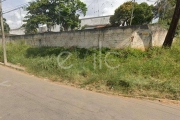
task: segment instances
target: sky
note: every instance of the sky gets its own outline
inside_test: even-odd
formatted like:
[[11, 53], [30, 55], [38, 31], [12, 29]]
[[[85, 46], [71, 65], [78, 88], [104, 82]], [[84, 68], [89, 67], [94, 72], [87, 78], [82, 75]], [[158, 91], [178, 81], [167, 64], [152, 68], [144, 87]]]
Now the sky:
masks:
[[[117, 8], [122, 4], [127, 1], [131, 1], [129, 0], [80, 0], [86, 4], [88, 8], [88, 12], [87, 10], [86, 16], [81, 16], [81, 18], [86, 17], [93, 17], [109, 15], [113, 15], [116, 8]], [[22, 21], [24, 18], [26, 14], [26, 13], [23, 9], [19, 9], [12, 12], [3, 15], [5, 16], [2, 17], [6, 18], [7, 22], [10, 26], [11, 29], [15, 29], [21, 27], [23, 23]], [[18, 7], [26, 4], [33, 0], [7, 0], [2, 3], [4, 13], [6, 11], [8, 11]], [[149, 2], [146, 0], [137, 0], [135, 1], [139, 3], [144, 2], [146, 2], [150, 4], [153, 4], [153, 2]]]

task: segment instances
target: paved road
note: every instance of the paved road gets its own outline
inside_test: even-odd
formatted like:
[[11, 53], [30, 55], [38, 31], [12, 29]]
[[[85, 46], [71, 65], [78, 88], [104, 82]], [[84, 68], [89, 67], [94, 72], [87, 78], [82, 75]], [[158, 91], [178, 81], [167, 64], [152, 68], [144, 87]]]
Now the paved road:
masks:
[[91, 92], [69, 87], [57, 85], [56, 84], [41, 80], [32, 76], [27, 75], [5, 67], [0, 66], [0, 120], [180, 120], [180, 107], [173, 105], [167, 105], [156, 102], [126, 98], [110, 96], [100, 94]]

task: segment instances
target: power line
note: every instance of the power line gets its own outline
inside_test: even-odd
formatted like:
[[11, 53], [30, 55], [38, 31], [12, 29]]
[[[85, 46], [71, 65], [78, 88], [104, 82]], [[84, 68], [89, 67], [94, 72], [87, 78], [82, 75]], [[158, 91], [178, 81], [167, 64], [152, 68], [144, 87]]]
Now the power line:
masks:
[[[24, 7], [27, 7], [29, 4], [29, 2], [25, 2], [27, 3], [24, 3], [15, 7], [15, 8], [10, 9], [3, 12], [3, 14], [6, 14], [16, 10], [20, 9]], [[36, 0], [31, 0], [31, 2], [34, 2]]]
[[29, 5], [30, 4], [26, 4], [26, 5], [21, 6], [8, 11], [3, 12], [3, 14], [6, 14], [19, 9], [25, 7]]
[[25, 3], [23, 3], [19, 5], [13, 7], [5, 8], [4, 11], [8, 11], [21, 6], [28, 4], [26, 1]]

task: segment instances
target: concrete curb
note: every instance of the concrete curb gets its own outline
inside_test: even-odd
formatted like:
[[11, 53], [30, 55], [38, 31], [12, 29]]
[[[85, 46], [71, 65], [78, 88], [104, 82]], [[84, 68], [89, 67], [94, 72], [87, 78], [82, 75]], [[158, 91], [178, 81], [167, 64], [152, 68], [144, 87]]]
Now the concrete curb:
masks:
[[[129, 95], [121, 94], [117, 93], [109, 92], [106, 91], [106, 92], [99, 90], [97, 91], [96, 89], [95, 92], [105, 94], [119, 96], [129, 98], [133, 98], [145, 100], [149, 100], [156, 101], [162, 103], [167, 103], [180, 105], [180, 100], [172, 100], [168, 99], [158, 98], [149, 97], [141, 96]], [[89, 91], [91, 91], [90, 89]]]
[[25, 71], [25, 68], [15, 65], [14, 65], [10, 63], [9, 63], [6, 65], [4, 63], [0, 62], [0, 65], [6, 66], [17, 70], [21, 71]]

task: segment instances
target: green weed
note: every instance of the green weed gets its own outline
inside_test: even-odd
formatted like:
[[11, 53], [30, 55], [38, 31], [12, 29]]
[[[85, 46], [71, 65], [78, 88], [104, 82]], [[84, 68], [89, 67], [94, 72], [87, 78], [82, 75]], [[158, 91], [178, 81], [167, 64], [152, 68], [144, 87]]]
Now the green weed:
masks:
[[[8, 61], [15, 64], [19, 64], [26, 67], [27, 71], [35, 75], [51, 79], [55, 81], [64, 81], [72, 83], [82, 87], [91, 86], [96, 86], [95, 88], [99, 89], [102, 85], [106, 86], [106, 90], [112, 90], [120, 93], [132, 95], [141, 95], [146, 96], [173, 99], [180, 100], [180, 44], [178, 40], [171, 49], [166, 49], [154, 47], [146, 51], [142, 51], [128, 48], [123, 50], [114, 50], [103, 48], [101, 52], [99, 49], [88, 49], [72, 47], [72, 48], [47, 47], [33, 47], [26, 45], [22, 42], [17, 44], [11, 43], [7, 43], [7, 53]], [[71, 55], [63, 64], [63, 66], [72, 66], [67, 69], [62, 68], [60, 63], [62, 63], [68, 56], [67, 52], [71, 53]], [[2, 54], [2, 47], [0, 50], [0, 61], [3, 61]], [[65, 51], [67, 53], [59, 55]]]

